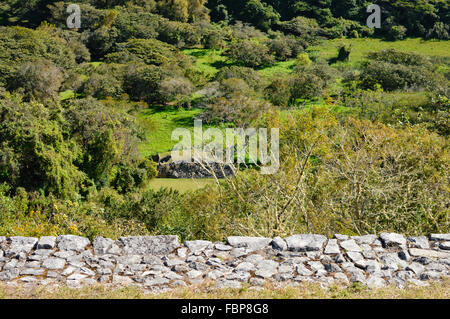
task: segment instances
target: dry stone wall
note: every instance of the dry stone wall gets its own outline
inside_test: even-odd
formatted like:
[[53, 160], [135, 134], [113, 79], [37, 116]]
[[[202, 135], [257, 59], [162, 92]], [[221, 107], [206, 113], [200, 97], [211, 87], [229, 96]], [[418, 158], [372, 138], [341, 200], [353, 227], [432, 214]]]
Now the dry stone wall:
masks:
[[228, 237], [227, 243], [213, 242], [201, 240], [187, 242], [180, 244], [176, 236], [158, 236], [124, 237], [115, 240], [99, 237], [92, 242], [86, 238], [70, 235], [37, 238], [17, 237], [0, 237], [0, 280], [10, 284], [41, 285], [66, 285], [76, 287], [100, 283], [115, 286], [135, 285], [155, 291], [162, 291], [176, 287], [199, 284], [208, 281], [218, 288], [239, 288], [245, 285], [261, 287], [267, 280], [276, 286], [299, 285], [303, 282], [317, 282], [324, 286], [335, 285], [347, 285], [357, 282], [372, 288], [382, 287], [392, 284], [402, 288], [411, 285], [427, 285], [430, 280], [441, 280], [450, 274], [450, 234], [433, 234], [428, 237], [407, 237], [392, 233], [384, 233], [377, 235], [356, 236], [336, 235], [331, 239], [321, 235], [303, 234], [286, 238]]

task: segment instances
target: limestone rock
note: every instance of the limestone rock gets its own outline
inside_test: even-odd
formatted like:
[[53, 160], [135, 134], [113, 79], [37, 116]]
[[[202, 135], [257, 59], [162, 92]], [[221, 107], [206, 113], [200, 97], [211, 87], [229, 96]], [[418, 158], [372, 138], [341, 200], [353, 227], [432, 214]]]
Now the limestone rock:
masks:
[[10, 245], [9, 250], [4, 254], [7, 255], [11, 255], [16, 254], [21, 252], [25, 253], [29, 253], [36, 245], [39, 239], [31, 237], [27, 237], [15, 236], [16, 237], [11, 237], [7, 239], [10, 243]]
[[394, 233], [380, 233], [380, 238], [382, 242], [385, 247], [406, 247], [406, 240], [403, 235]]
[[228, 237], [227, 236], [227, 240], [230, 245], [236, 248], [246, 248], [252, 250], [258, 250], [266, 247], [272, 242], [272, 238], [254, 237], [232, 236]]
[[83, 251], [90, 243], [89, 239], [86, 238], [73, 235], [61, 235], [63, 236], [59, 236], [56, 240], [58, 249], [62, 251]]
[[337, 239], [329, 239], [324, 251], [325, 254], [339, 254], [340, 252], [340, 251], [339, 247], [337, 243]]
[[340, 245], [345, 251], [350, 252], [362, 252], [362, 250], [356, 243], [353, 239], [349, 239], [351, 240], [342, 241], [340, 244]]
[[323, 246], [327, 239], [325, 236], [321, 235], [303, 234], [298, 235], [294, 235], [285, 239], [289, 250], [292, 251], [297, 251], [301, 252], [308, 251], [317, 251], [321, 250]]
[[167, 235], [169, 236], [145, 236], [119, 237], [118, 242], [123, 246], [123, 250], [125, 254], [143, 255], [167, 255], [180, 246], [177, 236]]
[[367, 286], [372, 289], [375, 288], [381, 288], [386, 286], [386, 281], [382, 278], [378, 276], [371, 276], [367, 279], [366, 284]]
[[427, 257], [430, 258], [450, 258], [450, 253], [442, 251], [429, 250], [423, 249], [412, 248], [408, 250], [411, 256]]
[[40, 238], [37, 244], [37, 249], [52, 249], [55, 247], [56, 243], [56, 237], [52, 236], [45, 236]]
[[60, 270], [64, 268], [66, 264], [66, 261], [64, 260], [65, 259], [52, 257], [43, 261], [42, 266], [43, 268], [51, 270]]
[[364, 244], [368, 244], [368, 245], [372, 244], [377, 240], [377, 236], [375, 235], [364, 235], [362, 236], [351, 236], [351, 239], [355, 240], [357, 244], [361, 245]]
[[187, 241], [183, 244], [192, 252], [200, 252], [204, 250], [210, 246], [212, 246], [212, 243], [209, 241], [201, 240], [197, 240], [195, 241]]
[[271, 243], [273, 248], [278, 250], [283, 251], [287, 250], [287, 245], [284, 239], [280, 237], [275, 237]]
[[430, 236], [430, 240], [437, 241], [450, 241], [450, 234], [431, 234]]
[[410, 242], [413, 247], [423, 249], [429, 249], [430, 247], [428, 240], [425, 236], [419, 236], [415, 237], [408, 237], [408, 241]]

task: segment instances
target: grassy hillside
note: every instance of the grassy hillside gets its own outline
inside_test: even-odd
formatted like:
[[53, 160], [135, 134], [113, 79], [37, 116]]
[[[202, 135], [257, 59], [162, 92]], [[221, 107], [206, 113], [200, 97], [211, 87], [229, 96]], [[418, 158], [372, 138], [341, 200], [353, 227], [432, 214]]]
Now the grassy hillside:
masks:
[[412, 52], [434, 57], [450, 57], [450, 41], [438, 40], [424, 40], [420, 38], [409, 38], [404, 40], [392, 41], [387, 41], [379, 39], [364, 38], [358, 39], [343, 39], [324, 40], [320, 45], [310, 47], [306, 50], [311, 55], [319, 57], [328, 60], [336, 57], [338, 46], [344, 44], [351, 45], [351, 54], [348, 62], [339, 62], [335, 65], [350, 66], [355, 66], [366, 58], [368, 53], [387, 49], [396, 49], [405, 52]]

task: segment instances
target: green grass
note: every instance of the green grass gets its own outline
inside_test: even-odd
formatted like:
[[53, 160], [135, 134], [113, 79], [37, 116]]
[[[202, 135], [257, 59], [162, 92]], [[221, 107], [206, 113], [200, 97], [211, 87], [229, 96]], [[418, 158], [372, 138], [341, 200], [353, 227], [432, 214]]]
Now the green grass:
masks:
[[67, 90], [63, 92], [60, 92], [59, 96], [61, 101], [75, 97], [75, 92], [74, 94], [73, 90]]
[[178, 128], [188, 128], [193, 132], [194, 120], [201, 112], [200, 108], [191, 110], [170, 108], [167, 108], [151, 108], [140, 111], [137, 117], [140, 122], [146, 128], [146, 139], [140, 146], [140, 150], [143, 155], [147, 156], [170, 151], [177, 142], [178, 141], [171, 141], [172, 131]]
[[[178, 142], [171, 139], [173, 131], [178, 128], [186, 128], [190, 130], [192, 138], [193, 137], [194, 119], [203, 111], [200, 109], [178, 109], [171, 107], [157, 107], [142, 110], [136, 115], [141, 125], [146, 128], [146, 137], [145, 141], [141, 143], [140, 148], [141, 153], [145, 156], [149, 156], [157, 154], [163, 154], [171, 151]], [[214, 126], [203, 123], [202, 128], [205, 130]]]
[[158, 190], [162, 188], [171, 188], [180, 192], [180, 193], [184, 193], [190, 191], [194, 191], [204, 187], [215, 183], [215, 180], [210, 178], [204, 179], [177, 179], [161, 178], [157, 178], [151, 180], [148, 187], [154, 190]]
[[[227, 57], [222, 55], [222, 50], [204, 49], [187, 49], [183, 50], [185, 54], [196, 58], [196, 69], [212, 77], [223, 67], [228, 66], [235, 65], [235, 62], [231, 59]], [[268, 78], [276, 74], [287, 74], [291, 73], [296, 63], [296, 59], [292, 59], [287, 61], [278, 62], [271, 66], [263, 68], [258, 70], [262, 75]]]
[[296, 60], [294, 59], [290, 59], [292, 60], [278, 62], [276, 63], [272, 66], [261, 69], [259, 71], [264, 77], [269, 78], [270, 78], [275, 75], [280, 74], [288, 74], [292, 73], [293, 69], [294, 68], [296, 64]]
[[379, 39], [365, 39], [336, 39], [324, 41], [322, 44], [308, 48], [306, 52], [313, 53], [317, 53], [322, 58], [328, 60], [337, 56], [338, 48], [339, 44], [351, 44], [352, 46], [350, 58], [348, 62], [339, 62], [335, 64], [336, 66], [341, 65], [346, 66], [356, 66], [365, 59], [366, 55], [370, 52], [391, 48], [407, 52], [413, 52], [430, 56], [441, 57], [450, 57], [450, 41], [424, 40], [420, 38], [410, 38], [398, 41], [386, 41]]
[[98, 61], [92, 61], [94, 62], [89, 62], [86, 64], [91, 65], [95, 68], [96, 68], [102, 64], [104, 62]]
[[196, 59], [196, 69], [212, 77], [223, 67], [228, 65], [232, 65], [235, 63], [227, 57], [222, 55], [222, 50], [206, 49], [183, 49], [184, 54], [197, 58]]

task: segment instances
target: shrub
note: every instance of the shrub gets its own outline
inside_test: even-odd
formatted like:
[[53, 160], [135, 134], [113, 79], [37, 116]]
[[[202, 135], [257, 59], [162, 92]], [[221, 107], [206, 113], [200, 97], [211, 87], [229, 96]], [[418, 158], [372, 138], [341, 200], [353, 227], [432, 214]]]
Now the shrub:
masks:
[[370, 60], [363, 64], [361, 79], [361, 84], [363, 88], [373, 89], [376, 85], [380, 85], [384, 89], [390, 91], [399, 89], [424, 88], [431, 88], [446, 82], [443, 76], [439, 72], [435, 72], [436, 68], [427, 57], [413, 53], [406, 53], [393, 50], [382, 50], [384, 51], [370, 53], [368, 56]]
[[16, 90], [21, 89], [27, 99], [37, 99], [46, 100], [55, 98], [62, 84], [63, 76], [61, 69], [55, 66], [49, 60], [38, 60], [30, 62], [26, 62], [19, 66], [16, 72], [8, 79], [8, 90]]
[[280, 30], [286, 34], [291, 34], [297, 37], [301, 38], [308, 43], [315, 41], [319, 35], [323, 33], [316, 20], [300, 16], [298, 16], [289, 21], [285, 21], [278, 23], [276, 28]]
[[272, 25], [278, 22], [280, 18], [279, 13], [274, 10], [272, 6], [262, 2], [259, 0], [250, 0], [245, 3], [245, 5], [241, 14], [248, 21], [257, 27], [264, 31], [268, 31]]
[[403, 26], [399, 25], [393, 25], [389, 30], [387, 35], [388, 39], [394, 41], [401, 40], [405, 38], [407, 29]]
[[277, 106], [286, 106], [290, 103], [291, 93], [292, 87], [291, 86], [290, 79], [285, 77], [286, 76], [282, 76], [273, 79], [269, 86], [265, 90], [265, 97], [272, 103]]
[[175, 101], [176, 104], [180, 104], [193, 92], [194, 88], [193, 84], [187, 79], [182, 77], [175, 78], [168, 78], [162, 81], [159, 87], [159, 92], [166, 101]]
[[269, 52], [276, 56], [277, 60], [284, 61], [291, 58], [298, 57], [299, 53], [303, 51], [304, 47], [303, 46], [303, 42], [294, 38], [284, 37], [279, 37], [274, 39], [270, 40], [265, 44], [269, 47]]
[[0, 124], [0, 183], [6, 183], [14, 190], [21, 186], [28, 191], [41, 191], [45, 194], [51, 194], [62, 197], [71, 197], [80, 190], [85, 178], [84, 174], [78, 169], [76, 164], [82, 155], [79, 147], [67, 138], [67, 134], [63, 128], [64, 120], [61, 116], [61, 109], [51, 104], [47, 106], [36, 102], [24, 102], [20, 96], [7, 94], [0, 97], [0, 116], [2, 120]]
[[444, 23], [445, 22], [436, 22], [431, 30], [430, 29], [425, 37], [429, 39], [433, 38], [443, 40], [449, 40], [450, 38], [450, 27], [449, 25]]
[[352, 235], [370, 234], [388, 231], [419, 235], [435, 232], [448, 232], [450, 226], [447, 212], [448, 196], [447, 182], [449, 170], [447, 156], [448, 141], [420, 127], [399, 129], [350, 118], [344, 121], [339, 121], [325, 109], [314, 109], [296, 114], [282, 125], [280, 132], [280, 170], [274, 175], [265, 176], [254, 170], [239, 172], [235, 178], [223, 180], [219, 185], [220, 190], [211, 195], [211, 189], [201, 191], [186, 204], [188, 210], [196, 213], [197, 227], [211, 239], [222, 239], [229, 235], [283, 237], [298, 233], [322, 233], [330, 236], [337, 232]]
[[232, 38], [233, 38], [239, 41], [240, 40], [248, 40], [256, 38], [260, 38], [264, 36], [264, 32], [260, 31], [250, 24], [246, 23], [244, 23], [241, 21], [237, 21], [231, 26]]
[[246, 94], [250, 93], [250, 89], [246, 82], [244, 80], [236, 78], [228, 78], [223, 80], [222, 80], [220, 84], [220, 89], [223, 95], [223, 96], [227, 98], [232, 96], [235, 94]]
[[340, 61], [345, 62], [349, 60], [349, 57], [351, 53], [351, 46], [345, 45], [341, 45], [339, 48], [338, 52], [337, 61]]
[[266, 45], [254, 43], [250, 41], [244, 40], [245, 41], [240, 41], [230, 44], [224, 55], [228, 56], [245, 66], [255, 68], [266, 66], [273, 64], [275, 61], [272, 55], [270, 55], [269, 50]]
[[102, 64], [93, 70], [93, 71], [88, 78], [83, 84], [82, 91], [86, 96], [92, 96], [99, 99], [103, 99], [107, 97], [112, 97], [117, 99], [121, 97], [123, 93], [123, 81], [124, 75], [123, 66], [112, 64]]
[[386, 62], [394, 64], [401, 64], [411, 66], [421, 66], [432, 67], [430, 60], [430, 58], [413, 52], [404, 52], [398, 51], [394, 49], [387, 49], [379, 51], [375, 52], [368, 53], [368, 58], [371, 60]]
[[230, 97], [226, 98], [218, 98], [215, 102], [208, 105], [204, 113], [201, 114], [202, 118], [208, 123], [232, 123], [236, 125], [236, 127], [245, 127], [249, 125], [253, 122], [263, 117], [263, 114], [269, 110], [272, 106], [267, 102], [253, 99], [253, 98], [237, 93]]
[[160, 84], [165, 77], [164, 70], [160, 67], [152, 65], [138, 64], [132, 63], [127, 66], [125, 74], [124, 85], [124, 90], [133, 100], [140, 101], [144, 101], [149, 104], [158, 103], [163, 103], [165, 100], [159, 90]]
[[66, 104], [66, 109], [63, 116], [67, 119], [67, 128], [74, 140], [83, 149], [83, 156], [77, 160], [77, 165], [92, 181], [99, 188], [108, 186], [114, 175], [114, 171], [118, 165], [126, 164], [132, 167], [139, 166], [143, 160], [137, 148], [139, 139], [141, 135], [135, 119], [121, 111], [107, 106], [102, 103], [91, 98], [78, 100], [69, 100]]
[[366, 89], [374, 89], [376, 85], [380, 85], [385, 90], [389, 91], [412, 88], [425, 87], [431, 87], [434, 81], [433, 80], [434, 76], [429, 69], [422, 67], [402, 65], [403, 64], [395, 64], [384, 62], [370, 61], [364, 64], [361, 76], [361, 86]]
[[307, 66], [311, 65], [312, 62], [307, 53], [302, 53], [297, 56], [297, 65], [300, 66]]
[[246, 84], [252, 88], [253, 90], [258, 91], [262, 89], [265, 85], [265, 80], [260, 74], [260, 73], [251, 68], [238, 66], [227, 66], [220, 69], [217, 73], [215, 77], [215, 81], [223, 81], [224, 79], [235, 78], [244, 80]]
[[16, 72], [18, 67], [28, 62], [39, 60], [48, 60], [61, 70], [74, 68], [76, 64], [75, 59], [75, 55], [72, 51], [66, 40], [58, 36], [54, 28], [47, 25], [43, 25], [37, 29], [33, 30], [21, 27], [0, 27], [0, 84], [5, 86], [10, 77]]
[[177, 49], [173, 46], [155, 39], [132, 39], [125, 43], [117, 44], [117, 49], [115, 53], [109, 54], [105, 57], [108, 62], [121, 63], [138, 62], [156, 66], [167, 65], [171, 65], [178, 66], [182, 68], [187, 68], [191, 66], [191, 60]]

